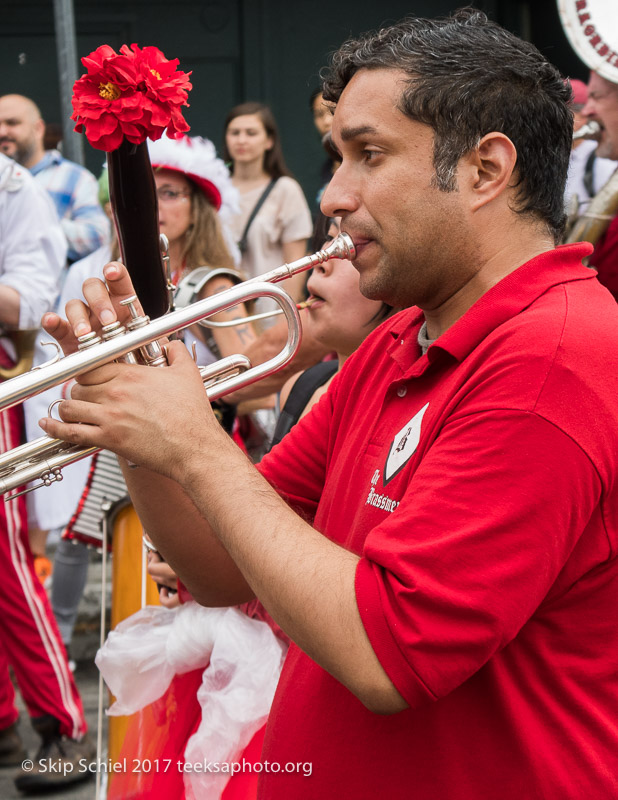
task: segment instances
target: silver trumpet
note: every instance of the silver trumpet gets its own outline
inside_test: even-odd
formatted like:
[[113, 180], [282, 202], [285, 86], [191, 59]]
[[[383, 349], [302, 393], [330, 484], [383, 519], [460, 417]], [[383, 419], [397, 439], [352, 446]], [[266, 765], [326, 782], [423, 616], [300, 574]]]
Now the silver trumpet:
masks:
[[[217, 294], [153, 320], [139, 314], [135, 306], [136, 297], [122, 301], [130, 310], [131, 319], [125, 327], [116, 322], [104, 328], [100, 337], [93, 332], [79, 338], [79, 351], [47, 363], [0, 384], [0, 411], [13, 406], [31, 397], [102, 365], [117, 360], [154, 366], [166, 366], [165, 352], [158, 340], [198, 323], [211, 316], [241, 303], [261, 297], [270, 297], [278, 303], [288, 323], [288, 338], [281, 351], [263, 364], [254, 367], [244, 355], [230, 356], [206, 367], [199, 367], [208, 398], [213, 400], [257, 381], [283, 368], [296, 354], [301, 338], [300, 317], [295, 303], [285, 291], [273, 285], [331, 259], [353, 259], [355, 255], [354, 243], [348, 234], [342, 233], [323, 249]], [[5, 494], [31, 481], [40, 480], [29, 491], [62, 480], [62, 468], [98, 451], [96, 447], [87, 448], [45, 436], [0, 455], [0, 494]], [[7, 496], [6, 500], [19, 496], [21, 492]]]
[[598, 140], [601, 129], [599, 124], [596, 120], [591, 120], [575, 131], [573, 134], [573, 141], [583, 140], [587, 139]]

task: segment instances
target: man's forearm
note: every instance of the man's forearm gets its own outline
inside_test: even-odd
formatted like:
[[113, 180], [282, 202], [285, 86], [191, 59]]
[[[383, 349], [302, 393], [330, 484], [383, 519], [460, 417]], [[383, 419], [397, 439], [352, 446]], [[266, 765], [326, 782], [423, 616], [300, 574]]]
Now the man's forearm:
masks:
[[20, 295], [16, 290], [8, 286], [0, 284], [0, 324], [14, 329], [18, 328], [20, 311]]
[[[279, 392], [288, 378], [320, 361], [328, 354], [329, 350], [323, 345], [304, 332], [298, 352], [290, 364], [281, 370], [253, 384], [224, 397], [225, 402], [236, 405], [245, 401]], [[278, 354], [285, 344], [287, 337], [287, 325], [284, 320], [264, 331], [252, 345], [243, 351], [254, 365], [261, 364]]]
[[236, 605], [253, 598], [253, 594], [244, 578], [203, 517], [181, 487], [176, 482], [144, 468], [134, 469], [128, 467], [125, 459], [119, 459], [133, 504], [143, 526], [162, 556], [179, 575], [197, 602], [209, 607]]
[[188, 466], [185, 486], [196, 507], [205, 518], [260, 600], [276, 622], [307, 654], [354, 693], [371, 709], [380, 713], [393, 713], [407, 706], [382, 668], [367, 637], [357, 608], [354, 585], [358, 557], [327, 539], [295, 514], [239, 452], [223, 446], [217, 463]]

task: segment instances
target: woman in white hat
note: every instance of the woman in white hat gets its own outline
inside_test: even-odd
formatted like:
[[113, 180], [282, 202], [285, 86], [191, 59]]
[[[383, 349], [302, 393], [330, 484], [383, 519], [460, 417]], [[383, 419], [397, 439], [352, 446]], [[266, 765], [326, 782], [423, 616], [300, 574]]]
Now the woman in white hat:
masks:
[[[149, 152], [154, 172], [158, 198], [160, 231], [168, 237], [170, 265], [173, 283], [191, 287], [188, 293], [183, 291], [180, 304], [223, 291], [243, 279], [235, 269], [241, 255], [228, 228], [229, 221], [238, 213], [238, 193], [222, 160], [216, 156], [214, 145], [208, 140], [198, 137], [175, 140], [165, 137], [149, 144]], [[256, 337], [249, 323], [227, 328], [211, 329], [211, 336], [202, 328], [195, 329], [195, 333], [207, 346], [208, 350], [199, 349], [198, 360], [204, 365], [225, 356], [240, 352]], [[213, 320], [218, 321], [247, 316], [244, 308], [240, 306], [214, 316]], [[197, 268], [201, 268], [199, 279], [187, 283], [187, 279]]]

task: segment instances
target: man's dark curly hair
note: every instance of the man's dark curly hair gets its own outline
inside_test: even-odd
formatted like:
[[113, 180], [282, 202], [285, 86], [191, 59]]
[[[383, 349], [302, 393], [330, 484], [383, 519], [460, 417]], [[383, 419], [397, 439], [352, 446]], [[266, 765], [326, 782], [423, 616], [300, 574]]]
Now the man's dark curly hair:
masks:
[[410, 76], [401, 98], [399, 109], [410, 118], [433, 127], [434, 133], [435, 185], [443, 191], [455, 191], [457, 165], [462, 156], [474, 149], [485, 134], [497, 130], [509, 137], [517, 151], [518, 191], [515, 210], [519, 213], [534, 215], [546, 222], [557, 243], [562, 238], [565, 222], [563, 195], [572, 141], [573, 118], [569, 105], [571, 90], [559, 73], [533, 45], [518, 38], [473, 9], [462, 9], [449, 17], [438, 19], [408, 18], [390, 27], [347, 41], [333, 54], [330, 65], [322, 73], [324, 99], [336, 103], [350, 80], [359, 69], [401, 69]]

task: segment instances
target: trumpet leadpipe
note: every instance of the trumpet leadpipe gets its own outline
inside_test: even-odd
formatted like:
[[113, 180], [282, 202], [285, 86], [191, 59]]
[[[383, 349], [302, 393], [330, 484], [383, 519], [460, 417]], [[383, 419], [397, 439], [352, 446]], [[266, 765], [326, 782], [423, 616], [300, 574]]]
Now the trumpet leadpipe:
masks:
[[[88, 349], [70, 354], [56, 362], [16, 377], [0, 385], [0, 410], [11, 407], [54, 386], [61, 384], [106, 363], [116, 360], [157, 340], [196, 324], [205, 317], [256, 297], [269, 296], [280, 302], [292, 330], [299, 325], [295, 305], [284, 291], [278, 287], [262, 282], [254, 282], [249, 289], [245, 282], [214, 296], [150, 321], [147, 325], [110, 340], [101, 342]], [[289, 336], [284, 365], [291, 356], [287, 350], [297, 347], [300, 340], [298, 330], [295, 335]], [[279, 368], [279, 360], [276, 356], [277, 362], [272, 367]]]
[[330, 242], [326, 247], [311, 254], [288, 264], [284, 264], [264, 274], [248, 280], [243, 283], [250, 284], [265, 281], [271, 283], [277, 283], [334, 258], [346, 260], [352, 260], [356, 254], [356, 250], [353, 241], [347, 233], [343, 232]]

